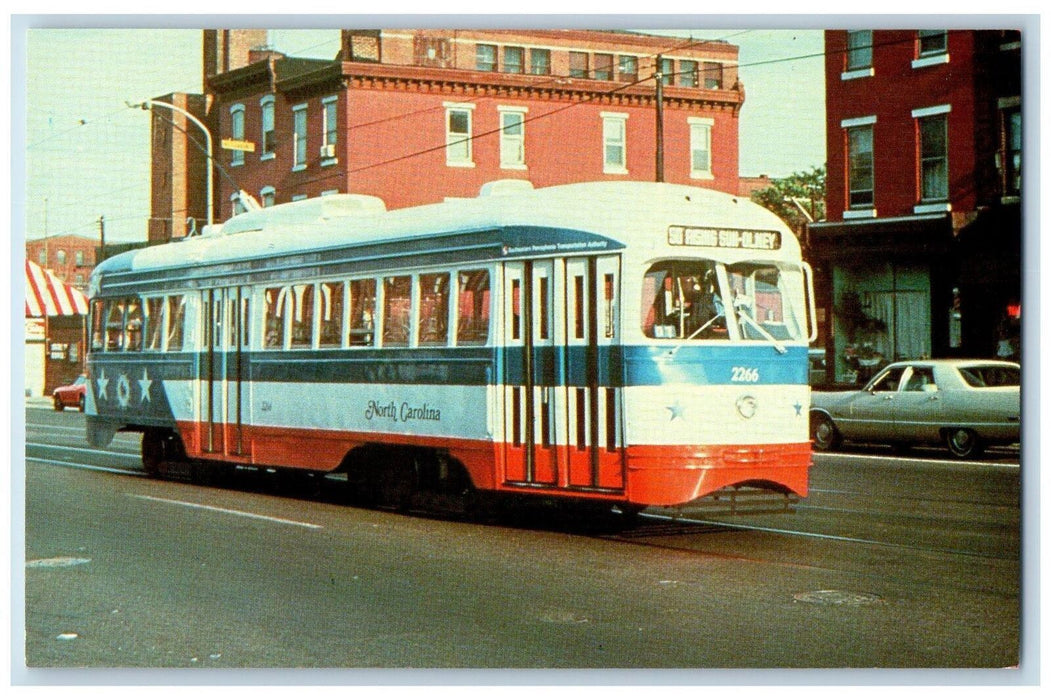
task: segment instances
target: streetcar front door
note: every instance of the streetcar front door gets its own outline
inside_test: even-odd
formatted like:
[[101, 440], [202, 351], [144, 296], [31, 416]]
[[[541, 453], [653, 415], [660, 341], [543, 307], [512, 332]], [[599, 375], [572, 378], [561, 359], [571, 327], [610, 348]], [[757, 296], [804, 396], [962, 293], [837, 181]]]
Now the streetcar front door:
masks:
[[244, 286], [202, 291], [203, 317], [208, 320], [205, 324], [203, 343], [205, 350], [201, 383], [202, 449], [206, 456], [223, 457], [237, 457], [246, 455], [247, 445], [244, 436], [244, 426], [248, 404], [247, 380], [250, 307], [250, 289]]
[[505, 347], [505, 482], [586, 490], [619, 490], [624, 488], [622, 449], [621, 370], [620, 354], [616, 352], [618, 311], [616, 296], [619, 285], [619, 259], [610, 257], [526, 261], [506, 264], [504, 286]]

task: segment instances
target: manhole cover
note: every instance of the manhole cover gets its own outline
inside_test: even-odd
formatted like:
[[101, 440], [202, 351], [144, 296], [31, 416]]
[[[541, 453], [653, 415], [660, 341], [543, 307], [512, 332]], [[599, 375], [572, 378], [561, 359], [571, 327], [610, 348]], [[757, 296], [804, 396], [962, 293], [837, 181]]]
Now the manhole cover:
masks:
[[70, 567], [88, 563], [92, 560], [86, 558], [66, 557], [55, 557], [50, 558], [31, 560], [26, 563], [26, 568], [55, 568]]
[[871, 605], [883, 602], [881, 597], [874, 594], [837, 590], [823, 590], [795, 594], [794, 599], [800, 602], [823, 605]]

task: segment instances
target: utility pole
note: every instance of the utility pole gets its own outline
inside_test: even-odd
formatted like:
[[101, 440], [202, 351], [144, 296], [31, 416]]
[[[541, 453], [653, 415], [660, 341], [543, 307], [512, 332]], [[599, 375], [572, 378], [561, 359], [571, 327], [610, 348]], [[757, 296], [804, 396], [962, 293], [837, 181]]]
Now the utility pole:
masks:
[[656, 71], [654, 76], [656, 83], [656, 91], [655, 95], [656, 105], [656, 149], [655, 182], [664, 182], [664, 157], [663, 90], [663, 75], [661, 71], [662, 57], [659, 53], [656, 57]]
[[105, 251], [105, 230], [104, 215], [101, 215], [98, 221], [100, 237], [100, 253], [98, 263], [100, 263], [105, 260], [106, 256]]

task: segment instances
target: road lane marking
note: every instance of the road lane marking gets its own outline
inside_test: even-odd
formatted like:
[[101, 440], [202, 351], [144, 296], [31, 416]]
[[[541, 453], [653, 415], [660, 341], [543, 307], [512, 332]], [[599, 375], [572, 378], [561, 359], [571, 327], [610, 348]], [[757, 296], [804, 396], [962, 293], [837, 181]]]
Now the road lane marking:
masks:
[[124, 452], [109, 450], [95, 449], [40, 443], [36, 443], [26, 442], [26, 448], [42, 448], [61, 451], [76, 452], [99, 455], [114, 456], [133, 459], [139, 459], [139, 453]]
[[41, 458], [27, 457], [25, 461], [28, 463], [36, 463], [60, 466], [91, 471], [101, 472], [142, 477], [146, 476], [144, 472], [140, 470], [130, 470], [117, 468], [105, 467], [75, 462], [69, 462], [60, 460]]
[[128, 493], [130, 497], [164, 503], [217, 512], [273, 522], [298, 526], [310, 529], [322, 529], [322, 526], [316, 524], [268, 516], [255, 513], [224, 508], [197, 503], [161, 498], [152, 496]]

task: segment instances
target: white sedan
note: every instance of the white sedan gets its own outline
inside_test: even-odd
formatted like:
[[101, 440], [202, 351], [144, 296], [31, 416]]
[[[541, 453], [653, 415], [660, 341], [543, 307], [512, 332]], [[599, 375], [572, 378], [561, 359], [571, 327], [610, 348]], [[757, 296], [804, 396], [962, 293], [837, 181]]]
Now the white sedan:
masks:
[[889, 444], [902, 448], [924, 444], [943, 444], [958, 458], [978, 457], [987, 445], [1018, 443], [1020, 436], [1020, 365], [1011, 362], [972, 360], [918, 360], [893, 363], [880, 372], [861, 390], [838, 392], [814, 392], [811, 397], [810, 428], [813, 447], [819, 451], [834, 450], [843, 441]]

